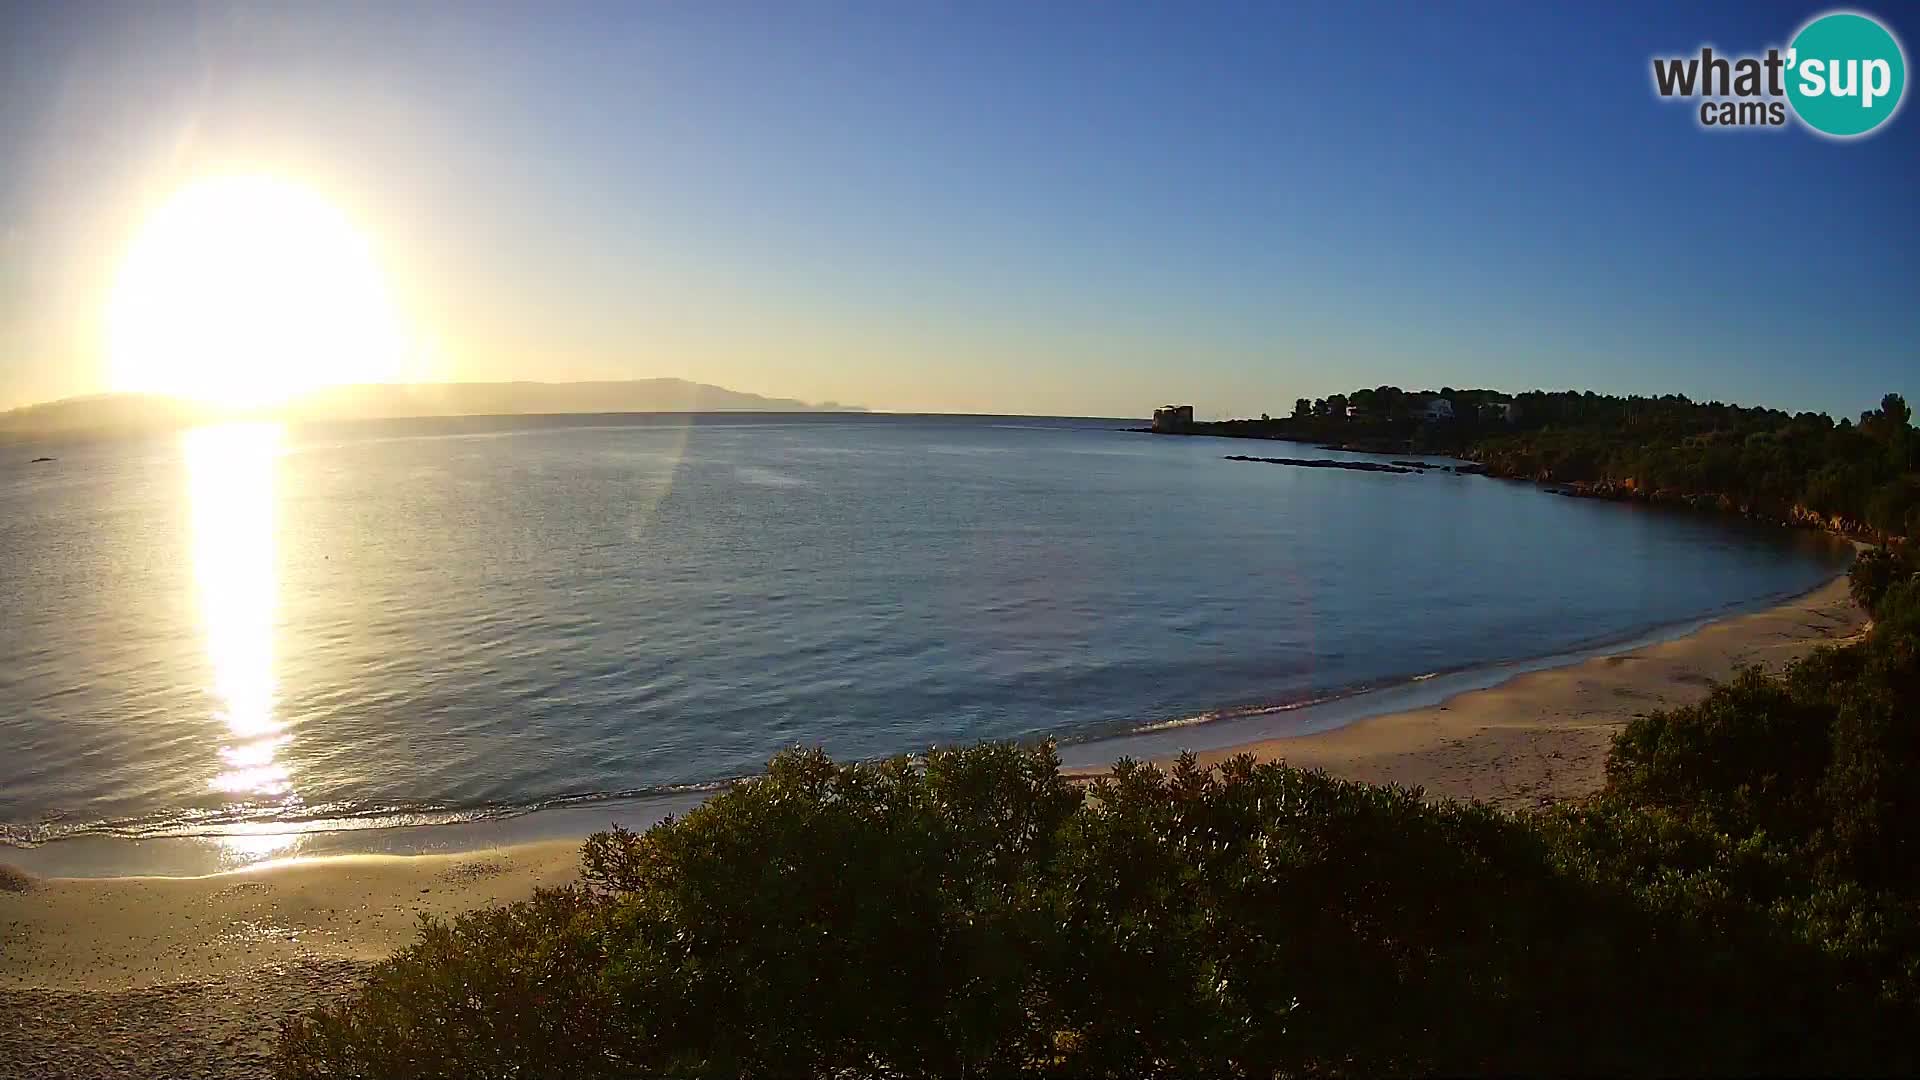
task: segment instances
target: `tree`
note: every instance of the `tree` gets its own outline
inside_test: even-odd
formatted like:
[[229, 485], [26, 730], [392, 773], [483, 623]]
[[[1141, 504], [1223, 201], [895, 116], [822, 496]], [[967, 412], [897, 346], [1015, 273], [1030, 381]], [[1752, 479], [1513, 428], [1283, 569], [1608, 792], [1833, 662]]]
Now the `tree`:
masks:
[[1295, 401], [1292, 417], [1297, 420], [1303, 420], [1309, 418], [1312, 414], [1312, 403], [1306, 398], [1300, 398]]
[[1888, 482], [1875, 491], [1868, 502], [1865, 516], [1867, 524], [1874, 530], [1885, 536], [1899, 536], [1905, 530], [1913, 510], [1920, 507], [1920, 489], [1911, 478], [1903, 477]]
[[1531, 391], [1515, 397], [1517, 421], [1494, 432], [1467, 432], [1453, 451], [1479, 460], [1495, 475], [1564, 481], [1634, 482], [1632, 490], [1661, 498], [1712, 503], [1780, 521], [1806, 521], [1808, 512], [1837, 527], [1889, 537], [1914, 534], [1920, 514], [1920, 439], [1909, 425], [1910, 411], [1899, 395], [1888, 395], [1877, 409], [1838, 423], [1821, 414], [1692, 402], [1679, 395], [1622, 398], [1581, 393]]
[[1327, 407], [1330, 415], [1335, 418], [1346, 418], [1349, 403], [1347, 397], [1342, 394], [1332, 394], [1326, 400]]
[[1879, 410], [1862, 415], [1862, 427], [1873, 421], [1888, 432], [1904, 430], [1908, 427], [1911, 417], [1911, 411], [1901, 394], [1890, 393], [1883, 396]]

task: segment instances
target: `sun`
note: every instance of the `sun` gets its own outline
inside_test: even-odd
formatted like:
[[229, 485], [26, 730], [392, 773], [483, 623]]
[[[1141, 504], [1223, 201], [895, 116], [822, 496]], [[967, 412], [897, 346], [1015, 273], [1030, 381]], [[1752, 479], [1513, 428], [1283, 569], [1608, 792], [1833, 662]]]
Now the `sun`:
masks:
[[268, 406], [321, 386], [392, 381], [402, 375], [407, 347], [402, 326], [371, 246], [349, 218], [314, 192], [271, 176], [243, 175], [204, 179], [180, 190], [144, 223], [120, 268], [107, 308], [108, 377], [112, 390], [166, 394], [242, 409]]

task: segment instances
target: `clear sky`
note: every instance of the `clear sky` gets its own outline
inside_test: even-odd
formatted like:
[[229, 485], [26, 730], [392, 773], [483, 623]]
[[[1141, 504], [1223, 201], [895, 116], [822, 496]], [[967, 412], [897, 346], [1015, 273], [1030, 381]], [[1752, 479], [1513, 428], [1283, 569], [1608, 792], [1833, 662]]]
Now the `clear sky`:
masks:
[[[1830, 142], [1802, 130], [1703, 132], [1688, 105], [1655, 99], [1650, 57], [1782, 45], [1821, 5], [1339, 5], [780, 3], [468, 4], [76, 3], [0, 4], [0, 407], [103, 389], [101, 307], [137, 228], [172, 192], [206, 174], [263, 170], [308, 185], [366, 230], [402, 311], [451, 379], [683, 377], [755, 392], [907, 410], [1142, 415], [1164, 400], [1194, 401], [1203, 415], [1285, 412], [1293, 399], [1379, 383], [1661, 392], [1854, 414], [1893, 389], [1920, 399], [1920, 113], [1910, 104], [1873, 138]], [[1885, 4], [1864, 7], [1916, 50], [1920, 10]]]

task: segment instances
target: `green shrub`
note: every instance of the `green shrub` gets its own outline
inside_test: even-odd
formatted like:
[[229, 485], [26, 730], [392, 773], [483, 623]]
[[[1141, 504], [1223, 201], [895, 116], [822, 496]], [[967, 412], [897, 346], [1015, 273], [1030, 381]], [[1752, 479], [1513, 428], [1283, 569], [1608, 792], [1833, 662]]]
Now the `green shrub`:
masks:
[[1920, 585], [1902, 581], [1880, 597], [1878, 625], [1865, 641], [1839, 648], [1825, 648], [1790, 666], [1780, 678], [1748, 668], [1697, 704], [1635, 719], [1617, 733], [1606, 767], [1610, 795], [1623, 802], [1699, 816], [1712, 827], [1738, 837], [1759, 836], [1850, 880], [1875, 888], [1920, 889], [1920, 722], [1912, 707], [1920, 698]]
[[377, 969], [369, 987], [348, 1003], [291, 1026], [282, 1044], [283, 1076], [572, 1077], [640, 1075], [824, 1075], [871, 1071], [879, 1061], [912, 1063], [912, 1071], [994, 1073], [1015, 1070], [1049, 1051], [1051, 1032], [1030, 1021], [1045, 1012], [1032, 999], [1057, 938], [1040, 889], [1063, 819], [1080, 804], [1081, 793], [1059, 776], [1053, 751], [987, 745], [930, 754], [923, 764], [837, 765], [817, 751], [782, 753], [765, 774], [639, 836], [625, 831], [596, 835], [585, 847], [581, 888], [540, 895], [534, 903], [424, 927], [422, 943]]
[[622, 1035], [612, 1028], [605, 982], [611, 937], [607, 904], [583, 889], [541, 890], [532, 900], [462, 915], [451, 922], [422, 918], [419, 942], [376, 967], [366, 985], [349, 1000], [290, 1023], [282, 1035], [280, 1075], [301, 1080], [373, 1077], [460, 1080], [471, 1077], [616, 1076]]
[[922, 768], [901, 760], [873, 765], [837, 765], [816, 750], [776, 756], [766, 774], [647, 834], [598, 836], [586, 852], [590, 878], [615, 891], [617, 938], [608, 976], [629, 1031], [637, 1035], [631, 1056], [654, 1069], [686, 1075], [823, 1075], [897, 1061], [940, 1073], [1010, 1071], [1046, 1049], [1047, 1032], [1028, 1023], [1056, 935], [1043, 907], [1045, 876], [1063, 821], [1081, 802], [1080, 792], [1060, 778], [1051, 748], [1028, 753], [1003, 744], [930, 754]]
[[1861, 551], [1857, 554], [1849, 570], [1849, 591], [1853, 600], [1869, 613], [1875, 613], [1883, 597], [1896, 584], [1912, 576], [1913, 570], [1899, 554], [1883, 547]]
[[1829, 762], [1834, 711], [1819, 679], [1774, 679], [1756, 668], [1746, 668], [1695, 705], [1655, 712], [1631, 721], [1615, 736], [1606, 767], [1609, 789], [1630, 802], [1655, 807], [1704, 813], [1719, 827], [1742, 836], [1757, 830], [1801, 838], [1817, 827], [1827, 812], [1817, 792]]
[[1892, 586], [1882, 595], [1874, 613], [1880, 631], [1873, 635], [1874, 642], [1889, 648], [1912, 647], [1912, 643], [1920, 640], [1920, 576], [1913, 576]]
[[1823, 783], [1823, 796], [1831, 814], [1831, 852], [1845, 874], [1872, 886], [1920, 888], [1920, 716], [1914, 712], [1920, 697], [1920, 633], [1920, 603], [1914, 603], [1913, 586], [1905, 586], [1882, 603], [1890, 618], [1862, 649], [1866, 659], [1859, 678], [1836, 689], [1832, 762]]
[[289, 1026], [281, 1048], [284, 1077], [473, 1077], [1033, 1075], [1078, 1076], [1426, 1072], [1806, 1071], [1911, 1065], [1895, 1035], [1911, 1001], [1884, 989], [1908, 985], [1871, 929], [1879, 894], [1846, 895], [1811, 915], [1812, 879], [1781, 853], [1673, 815], [1616, 803], [1534, 820], [1239, 758], [1210, 773], [1186, 759], [1168, 773], [1126, 761], [1082, 792], [1061, 779], [1052, 750], [989, 745], [931, 754], [923, 763], [835, 764], [816, 751], [781, 754], [766, 773], [645, 834], [603, 833], [586, 845], [581, 886], [424, 928], [421, 942], [379, 968], [358, 995]]

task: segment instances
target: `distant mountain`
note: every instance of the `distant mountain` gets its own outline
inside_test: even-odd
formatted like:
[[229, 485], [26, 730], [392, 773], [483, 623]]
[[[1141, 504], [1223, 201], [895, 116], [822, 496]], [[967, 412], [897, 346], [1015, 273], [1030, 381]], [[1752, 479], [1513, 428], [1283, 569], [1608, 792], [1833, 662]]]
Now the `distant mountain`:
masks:
[[0, 414], [0, 436], [20, 436], [96, 432], [128, 432], [155, 431], [188, 426], [214, 419], [214, 411], [202, 405], [165, 396], [144, 394], [108, 394], [71, 398], [14, 409]]
[[[322, 388], [268, 410], [272, 416], [288, 420], [339, 420], [438, 416], [645, 412], [785, 412], [866, 411], [830, 401], [816, 405], [793, 399], [773, 398], [672, 378], [566, 383], [515, 382], [501, 383], [374, 384]], [[66, 399], [0, 413], [0, 435], [108, 433], [159, 431], [263, 413], [244, 413], [166, 396], [143, 394], [110, 394]]]

